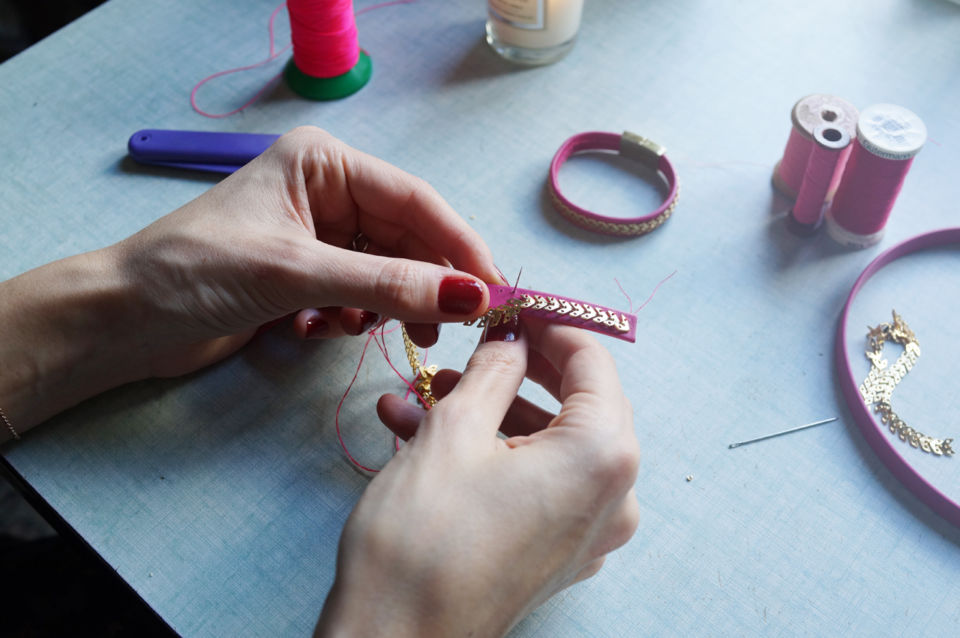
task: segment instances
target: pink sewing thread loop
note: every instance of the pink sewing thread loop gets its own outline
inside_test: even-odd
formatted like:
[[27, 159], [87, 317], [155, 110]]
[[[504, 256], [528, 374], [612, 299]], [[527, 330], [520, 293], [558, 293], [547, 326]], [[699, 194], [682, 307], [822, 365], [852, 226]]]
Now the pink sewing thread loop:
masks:
[[[810, 154], [814, 146], [813, 135], [816, 128], [822, 126], [832, 126], [846, 132], [849, 137], [853, 137], [858, 114], [857, 110], [850, 102], [835, 96], [819, 94], [805, 96], [796, 102], [791, 112], [792, 126], [783, 156], [774, 168], [772, 182], [775, 188], [788, 198], [795, 199], [801, 189]], [[832, 199], [844, 164], [840, 161], [833, 179], [827, 189], [826, 200]]]
[[[339, 420], [340, 413], [343, 405], [357, 379], [371, 340], [377, 345], [391, 370], [408, 386], [408, 396], [411, 391], [416, 394], [423, 405], [425, 403], [413, 384], [404, 377], [391, 362], [385, 343], [385, 335], [394, 332], [397, 328], [386, 331], [386, 321], [382, 321], [368, 331], [368, 336], [361, 353], [356, 370], [337, 406], [335, 414], [335, 429], [339, 444], [350, 463], [357, 468], [370, 473], [378, 473], [380, 470], [361, 464], [350, 452], [343, 437], [342, 430]], [[395, 436], [395, 441], [394, 445], [396, 450], [400, 450], [400, 438]]]
[[226, 75], [254, 69], [262, 66], [276, 59], [285, 53], [292, 46], [288, 44], [279, 50], [275, 50], [275, 37], [274, 26], [277, 14], [287, 5], [286, 1], [279, 4], [272, 12], [268, 21], [269, 44], [268, 57], [256, 63], [215, 73], [199, 81], [193, 88], [190, 94], [190, 102], [193, 109], [201, 115], [211, 118], [222, 118], [232, 115], [245, 109], [254, 102], [281, 76], [280, 71], [272, 78], [247, 101], [243, 105], [228, 112], [216, 114], [201, 109], [196, 100], [197, 93], [202, 86], [213, 79]]
[[894, 440], [885, 433], [885, 427], [877, 423], [860, 394], [858, 383], [854, 377], [846, 346], [846, 329], [851, 306], [858, 292], [876, 272], [894, 260], [921, 250], [960, 242], [960, 227], [934, 231], [911, 238], [892, 247], [873, 260], [856, 280], [845, 302], [838, 324], [835, 346], [835, 362], [838, 372], [841, 389], [851, 412], [864, 437], [877, 455], [895, 476], [924, 503], [953, 525], [960, 527], [960, 505], [941, 492], [924, 478], [900, 453], [894, 445]]
[[922, 149], [927, 137], [926, 127], [920, 118], [907, 109], [896, 105], [878, 104], [864, 110], [857, 124], [856, 139], [828, 216], [828, 231], [833, 238], [844, 245], [860, 248], [870, 246], [880, 241], [891, 211], [915, 156]]
[[[554, 206], [561, 214], [572, 222], [588, 230], [605, 234], [621, 236], [636, 236], [648, 233], [656, 229], [668, 219], [675, 209], [679, 192], [679, 183], [673, 166], [668, 159], [662, 146], [638, 135], [628, 132], [621, 135], [603, 132], [587, 132], [573, 136], [564, 142], [554, 156], [549, 169], [549, 183]], [[668, 185], [668, 194], [662, 204], [650, 214], [633, 218], [622, 218], [603, 216], [580, 207], [568, 200], [560, 190], [558, 177], [560, 168], [569, 157], [576, 153], [590, 150], [602, 150], [617, 151], [624, 156], [637, 161], [660, 173]]]

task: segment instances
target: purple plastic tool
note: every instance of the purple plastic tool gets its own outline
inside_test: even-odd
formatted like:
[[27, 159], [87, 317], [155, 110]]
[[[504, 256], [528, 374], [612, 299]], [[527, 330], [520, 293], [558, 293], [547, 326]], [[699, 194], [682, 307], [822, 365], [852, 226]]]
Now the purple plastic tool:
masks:
[[133, 134], [128, 141], [129, 156], [139, 163], [220, 173], [232, 173], [264, 151], [277, 139], [280, 135], [244, 133], [143, 129]]

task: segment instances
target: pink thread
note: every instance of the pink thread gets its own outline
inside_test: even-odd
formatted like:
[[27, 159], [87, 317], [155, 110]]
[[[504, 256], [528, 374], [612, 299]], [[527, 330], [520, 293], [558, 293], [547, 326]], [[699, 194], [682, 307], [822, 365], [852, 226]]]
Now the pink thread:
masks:
[[[814, 130], [820, 126], [833, 126], [853, 137], [858, 111], [852, 104], [840, 97], [820, 94], [812, 94], [804, 97], [797, 101], [791, 111], [792, 126], [782, 158], [775, 168], [773, 176], [773, 185], [786, 196], [792, 199], [797, 197], [802, 185], [809, 157], [815, 145], [813, 138]], [[841, 162], [834, 179], [828, 187], [826, 199], [830, 199], [835, 191], [843, 167]]]
[[625, 296], [629, 305], [629, 312], [631, 313], [638, 312], [649, 303], [653, 299], [661, 285], [674, 276], [677, 272], [677, 269], [659, 282], [648, 297], [635, 312], [633, 307], [633, 303], [631, 298], [620, 283], [616, 277], [614, 280], [622, 294]]
[[799, 192], [808, 158], [813, 146], [812, 140], [794, 126], [790, 132], [783, 156], [780, 162], [777, 174], [785, 188], [783, 193], [793, 197]]
[[254, 69], [269, 63], [285, 53], [291, 47], [290, 43], [279, 50], [275, 50], [275, 42], [274, 25], [277, 14], [286, 6], [286, 2], [282, 2], [272, 12], [268, 22], [269, 42], [269, 50], [268, 57], [254, 64], [218, 72], [204, 78], [194, 86], [190, 94], [190, 103], [194, 110], [201, 115], [211, 118], [223, 118], [234, 114], [243, 110], [255, 101], [280, 77], [281, 73], [276, 74], [243, 105], [228, 112], [216, 114], [207, 112], [199, 107], [196, 100], [196, 95], [199, 89], [209, 81], [222, 76], [230, 74]]
[[866, 150], [860, 142], [856, 140], [831, 209], [832, 218], [847, 231], [861, 235], [872, 235], [883, 229], [913, 161], [913, 157], [902, 160], [885, 159]]
[[[417, 395], [423, 405], [429, 406], [424, 399], [416, 389], [412, 382], [408, 381], [400, 371], [392, 364], [386, 347], [385, 336], [399, 329], [400, 325], [390, 330], [386, 330], [386, 321], [382, 321], [368, 332], [368, 336], [361, 353], [356, 370], [338, 404], [335, 414], [335, 428], [339, 444], [349, 461], [357, 468], [372, 473], [377, 473], [381, 470], [368, 467], [359, 462], [350, 452], [343, 438], [339, 418], [342, 407], [357, 379], [371, 340], [377, 345], [391, 370], [408, 386], [407, 397], [411, 391]], [[400, 451], [400, 438], [395, 435], [394, 440], [395, 450]]]
[[332, 78], [348, 72], [359, 60], [358, 35], [353, 11], [352, 0], [288, 0], [288, 11], [290, 19], [294, 61], [298, 69], [310, 76], [320, 78]]
[[847, 245], [865, 247], [875, 243], [881, 239], [883, 230], [915, 156], [921, 150], [927, 139], [927, 128], [918, 116], [906, 108], [891, 104], [876, 104], [864, 109], [857, 124], [857, 135], [845, 170], [829, 213], [828, 228], [833, 238]]
[[628, 294], [620, 283], [616, 277], [614, 280], [619, 289], [626, 299], [629, 305], [628, 312], [633, 313], [634, 312], [632, 299], [629, 294]]
[[649, 296], [636, 310], [637, 313], [644, 308], [648, 303], [650, 303], [656, 294], [660, 287], [677, 273], [677, 270], [676, 270], [659, 282]]
[[850, 153], [850, 136], [843, 130], [832, 125], [818, 127], [814, 132], [813, 142], [798, 195], [790, 214], [791, 219], [796, 222], [798, 231], [809, 232], [818, 228], [823, 218], [823, 209], [830, 187], [838, 176], [838, 169], [845, 164]]
[[360, 469], [373, 473], [380, 471], [369, 467], [362, 464], [351, 454], [344, 441], [339, 421], [339, 416], [343, 405], [358, 376], [364, 360], [366, 352], [371, 340], [375, 338], [375, 332], [376, 328], [371, 330], [365, 343], [354, 374], [338, 404], [335, 414], [335, 428], [339, 443], [346, 456], [352, 464]]
[[[274, 25], [277, 14], [287, 5], [286, 0], [273, 10], [268, 22], [269, 42], [269, 50], [268, 57], [261, 61], [254, 64], [218, 72], [204, 78], [193, 87], [190, 94], [190, 104], [198, 114], [211, 118], [224, 118], [239, 112], [251, 105], [265, 93], [282, 74], [282, 71], [270, 78], [249, 100], [239, 107], [224, 113], [211, 113], [204, 110], [197, 103], [196, 96], [199, 89], [208, 82], [216, 78], [226, 75], [254, 69], [273, 61], [282, 55], [292, 47], [292, 43], [286, 45], [281, 49], [275, 51], [275, 40]], [[370, 6], [356, 12], [355, 16], [379, 9], [400, 4], [410, 4], [417, 0], [392, 0]], [[353, 67], [350, 65], [343, 73]], [[293, 25], [291, 15], [291, 30]], [[356, 53], [359, 55], [359, 46]], [[306, 49], [310, 50], [309, 44]], [[306, 72], [302, 67], [302, 71]]]

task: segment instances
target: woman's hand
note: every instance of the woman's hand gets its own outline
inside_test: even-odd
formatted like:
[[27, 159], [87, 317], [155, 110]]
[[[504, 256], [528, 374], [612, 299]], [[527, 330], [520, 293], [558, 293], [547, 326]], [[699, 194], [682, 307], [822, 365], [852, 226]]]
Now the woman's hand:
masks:
[[[20, 432], [94, 394], [134, 380], [187, 373], [225, 357], [248, 341], [260, 326], [293, 314], [294, 330], [302, 337], [328, 337], [360, 333], [384, 315], [411, 322], [411, 337], [425, 347], [437, 339], [437, 323], [478, 317], [487, 308], [488, 292], [483, 282], [503, 282], [482, 239], [422, 180], [347, 146], [316, 128], [300, 128], [284, 136], [259, 157], [193, 201], [118, 244], [43, 266], [0, 284], [0, 358], [6, 369], [0, 380], [0, 406]], [[9, 433], [0, 427], [0, 440]]]
[[[594, 338], [573, 328], [527, 323], [528, 337], [519, 339], [517, 322], [489, 330], [461, 377], [449, 372], [434, 378], [434, 390], [453, 389], [428, 413], [395, 397], [383, 397], [379, 406], [381, 417], [392, 430], [411, 439], [369, 486], [348, 521], [341, 540], [336, 580], [317, 628], [317, 635], [466, 636], [499, 636], [554, 593], [599, 571], [604, 555], [625, 543], [635, 533], [639, 510], [633, 489], [640, 454], [632, 425], [632, 409], [622, 391], [611, 356]], [[555, 416], [515, 396], [525, 373], [562, 402]]]
[[411, 336], [424, 347], [436, 341], [436, 322], [465, 320], [482, 314], [488, 302], [485, 282], [501, 282], [485, 243], [428, 184], [384, 162], [349, 147], [318, 129], [299, 128], [281, 138], [261, 156], [192, 202], [116, 246], [124, 269], [139, 291], [143, 340], [139, 346], [149, 354], [150, 376], [175, 376], [211, 363], [246, 343], [260, 325], [296, 312], [293, 329], [302, 337], [330, 337], [362, 333], [383, 315], [415, 323]]

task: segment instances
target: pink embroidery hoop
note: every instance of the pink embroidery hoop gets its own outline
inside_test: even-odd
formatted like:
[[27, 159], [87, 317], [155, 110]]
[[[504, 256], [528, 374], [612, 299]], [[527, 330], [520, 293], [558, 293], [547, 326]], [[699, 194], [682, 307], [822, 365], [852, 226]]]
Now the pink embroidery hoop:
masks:
[[852, 415], [868, 443], [897, 479], [921, 501], [953, 525], [960, 527], [960, 505], [944, 494], [922, 476], [899, 452], [884, 426], [877, 422], [870, 410], [860, 396], [858, 383], [853, 375], [846, 347], [846, 328], [849, 311], [858, 292], [875, 273], [892, 261], [920, 250], [960, 242], [960, 226], [928, 232], [899, 243], [878, 256], [868, 265], [853, 285], [840, 316], [835, 346], [835, 363], [840, 379], [840, 386]]
[[[664, 147], [634, 133], [625, 132], [621, 135], [604, 132], [586, 132], [571, 137], [564, 142], [553, 157], [549, 172], [549, 184], [555, 209], [572, 222], [588, 230], [605, 234], [620, 236], [636, 236], [648, 233], [656, 229], [668, 219], [675, 209], [679, 192], [679, 182], [674, 169], [666, 155]], [[666, 181], [669, 192], [662, 204], [650, 214], [633, 218], [622, 218], [603, 216], [575, 205], [560, 192], [558, 177], [560, 167], [574, 153], [591, 150], [603, 150], [618, 151], [620, 155], [635, 160], [661, 174]]]

